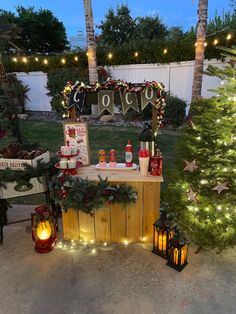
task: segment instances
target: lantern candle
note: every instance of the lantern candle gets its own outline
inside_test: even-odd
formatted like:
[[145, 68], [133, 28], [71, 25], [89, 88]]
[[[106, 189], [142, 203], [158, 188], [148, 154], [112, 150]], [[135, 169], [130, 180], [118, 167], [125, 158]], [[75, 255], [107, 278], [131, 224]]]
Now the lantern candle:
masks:
[[43, 221], [39, 223], [37, 227], [37, 235], [40, 240], [46, 240], [50, 238], [51, 234], [51, 227], [49, 221]]
[[159, 236], [159, 241], [158, 246], [159, 250], [166, 252], [164, 251], [166, 251], [166, 247], [167, 243], [166, 233], [160, 233]]
[[165, 213], [162, 213], [160, 218], [154, 223], [153, 245], [153, 249], [152, 252], [167, 259], [168, 255], [169, 242], [170, 240], [173, 236], [173, 231], [170, 227], [170, 223], [167, 219]]
[[50, 213], [47, 205], [43, 205], [35, 208], [35, 212], [31, 214], [32, 232], [32, 238], [35, 243], [35, 250], [40, 253], [46, 253], [51, 251], [55, 245], [56, 243], [57, 238], [56, 229], [56, 224], [52, 213]]
[[168, 256], [168, 260], [167, 265], [179, 271], [180, 271], [188, 264], [187, 259], [187, 251], [188, 249], [187, 244], [187, 240], [183, 238], [179, 238], [175, 235], [170, 241], [169, 252]]

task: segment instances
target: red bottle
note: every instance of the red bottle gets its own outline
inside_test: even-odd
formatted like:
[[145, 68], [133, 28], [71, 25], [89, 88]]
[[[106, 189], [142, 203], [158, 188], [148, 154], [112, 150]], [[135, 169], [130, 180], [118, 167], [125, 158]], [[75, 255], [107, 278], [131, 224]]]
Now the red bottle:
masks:
[[128, 142], [126, 146], [125, 153], [125, 157], [126, 167], [132, 167], [133, 163], [132, 164], [133, 156], [132, 154], [133, 148], [130, 140], [128, 140]]

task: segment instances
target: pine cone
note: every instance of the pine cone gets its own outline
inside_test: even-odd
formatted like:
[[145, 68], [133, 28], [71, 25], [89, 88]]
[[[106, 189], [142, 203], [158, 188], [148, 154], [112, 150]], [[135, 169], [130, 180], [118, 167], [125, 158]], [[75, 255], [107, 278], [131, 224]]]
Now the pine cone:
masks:
[[11, 158], [18, 158], [18, 155], [21, 150], [22, 152], [22, 148], [23, 149], [21, 144], [17, 143], [12, 143], [8, 145], [7, 148], [9, 152], [10, 152], [12, 156]]
[[25, 150], [20, 150], [22, 151], [18, 152], [18, 158], [21, 159], [32, 159], [30, 157], [30, 153], [29, 152]]
[[46, 151], [44, 150], [34, 150], [30, 152], [30, 158], [33, 159], [41, 155]]

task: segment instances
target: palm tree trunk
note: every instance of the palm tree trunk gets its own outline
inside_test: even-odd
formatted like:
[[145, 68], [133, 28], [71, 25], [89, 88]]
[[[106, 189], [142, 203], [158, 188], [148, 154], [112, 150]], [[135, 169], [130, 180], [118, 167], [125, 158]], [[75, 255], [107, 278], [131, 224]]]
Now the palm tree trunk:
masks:
[[198, 9], [198, 16], [197, 37], [197, 41], [195, 51], [195, 60], [194, 73], [192, 89], [192, 101], [196, 100], [200, 98], [201, 98], [202, 83], [203, 71], [204, 60], [204, 56], [206, 37], [207, 22], [208, 8], [208, 0], [199, 0]]
[[92, 11], [91, 0], [84, 0], [83, 3], [84, 3], [85, 19], [86, 26], [87, 42], [88, 49], [87, 50], [88, 59], [89, 77], [89, 81], [91, 85], [94, 85], [98, 80], [97, 66], [96, 53], [96, 46], [94, 30], [93, 16]]

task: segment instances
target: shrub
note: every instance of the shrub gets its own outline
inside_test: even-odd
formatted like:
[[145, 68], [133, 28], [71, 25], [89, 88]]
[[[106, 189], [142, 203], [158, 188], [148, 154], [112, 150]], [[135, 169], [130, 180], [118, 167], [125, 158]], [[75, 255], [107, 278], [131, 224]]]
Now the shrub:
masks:
[[48, 77], [47, 88], [49, 91], [48, 95], [52, 97], [51, 102], [52, 110], [58, 114], [60, 116], [61, 116], [64, 110], [63, 111], [62, 102], [63, 98], [61, 93], [63, 90], [65, 86], [67, 81], [71, 81], [75, 82], [78, 81], [82, 81], [86, 83], [88, 82], [88, 79], [85, 72], [77, 68], [62, 68], [64, 69], [59, 69], [53, 70], [48, 73]]
[[186, 109], [187, 103], [183, 100], [175, 96], [167, 96], [164, 118], [164, 124], [172, 125], [175, 127], [177, 127], [183, 124], [186, 114]]

